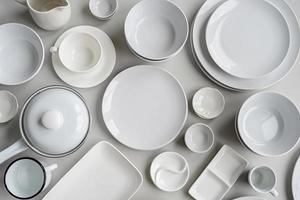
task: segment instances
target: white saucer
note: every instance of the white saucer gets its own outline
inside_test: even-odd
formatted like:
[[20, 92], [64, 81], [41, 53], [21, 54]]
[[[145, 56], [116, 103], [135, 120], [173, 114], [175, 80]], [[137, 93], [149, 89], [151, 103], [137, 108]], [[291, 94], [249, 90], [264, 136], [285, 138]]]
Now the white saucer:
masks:
[[90, 71], [85, 73], [79, 73], [73, 72], [64, 67], [61, 62], [57, 53], [52, 53], [52, 63], [55, 70], [58, 76], [66, 83], [75, 87], [82, 88], [88, 88], [96, 86], [104, 81], [111, 73], [115, 65], [116, 55], [115, 48], [111, 40], [107, 34], [101, 30], [97, 28], [90, 26], [78, 26], [70, 29], [65, 32], [59, 37], [54, 46], [59, 46], [59, 45], [67, 35], [73, 32], [85, 32], [91, 34], [97, 38], [101, 44], [102, 48], [102, 55], [103, 59], [101, 59], [100, 63], [96, 66]]
[[184, 125], [187, 117], [187, 112], [188, 108], [186, 96], [182, 87], [176, 78], [168, 72], [155, 66], [149, 66], [143, 65], [129, 68], [121, 72], [111, 81], [106, 90], [103, 97], [102, 108], [103, 119], [108, 129], [115, 138], [123, 144], [129, 147], [140, 150], [152, 150], [160, 148], [168, 144], [177, 137]]
[[156, 157], [154, 159], [152, 162], [150, 169], [150, 175], [153, 182], [158, 188], [164, 191], [168, 192], [172, 192], [180, 190], [186, 183], [189, 177], [189, 168], [188, 164], [186, 160], [183, 156], [178, 153], [174, 152], [165, 152], [160, 154]]
[[252, 79], [264, 76], [276, 69], [281, 63], [285, 57], [289, 48], [290, 42], [288, 25], [284, 17], [277, 8], [267, 1], [263, 0], [228, 0], [215, 10], [209, 19], [206, 30], [206, 41], [209, 52], [215, 62], [226, 72], [236, 77]]
[[205, 28], [207, 21], [209, 17], [214, 11], [220, 5], [227, 0], [211, 0], [205, 2], [201, 7], [196, 16], [193, 23], [191, 33], [191, 40], [194, 56], [199, 67], [210, 79], [221, 86], [231, 90], [238, 91], [247, 91], [251, 90], [262, 89], [272, 86], [286, 76], [287, 74], [292, 68], [297, 58], [299, 52], [300, 40], [300, 34], [299, 27], [297, 19], [295, 15], [289, 6], [284, 1], [270, 0], [266, 0], [271, 3], [278, 8], [286, 20], [289, 28], [291, 44], [287, 55], [279, 67], [265, 77], [256, 79], [244, 79], [233, 76], [229, 74], [224, 71], [214, 62], [209, 53], [206, 46], [205, 37]]

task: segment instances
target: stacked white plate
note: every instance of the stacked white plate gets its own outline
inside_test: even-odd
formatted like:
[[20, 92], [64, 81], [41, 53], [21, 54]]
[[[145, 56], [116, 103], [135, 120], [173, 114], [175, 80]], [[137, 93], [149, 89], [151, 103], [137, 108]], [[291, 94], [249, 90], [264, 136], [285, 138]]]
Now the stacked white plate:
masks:
[[300, 44], [300, 33], [298, 21], [294, 13], [285, 1], [269, 0], [211, 0], [205, 2], [199, 10], [195, 17], [191, 30], [191, 44], [194, 56], [200, 68], [212, 81], [228, 89], [238, 91], [244, 91], [262, 89], [271, 86], [279, 81], [286, 76], [293, 66], [298, 56]]

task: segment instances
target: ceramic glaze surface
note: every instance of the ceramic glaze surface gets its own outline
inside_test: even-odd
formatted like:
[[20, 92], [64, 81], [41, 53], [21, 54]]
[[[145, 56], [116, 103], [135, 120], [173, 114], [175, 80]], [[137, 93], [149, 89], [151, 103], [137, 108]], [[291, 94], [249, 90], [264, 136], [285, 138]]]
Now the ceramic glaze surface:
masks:
[[118, 7], [118, 1], [116, 0], [90, 0], [89, 4], [89, 8], [91, 12], [95, 17], [99, 19], [104, 20], [111, 18], [115, 13]]
[[24, 25], [15, 23], [9, 23], [7, 24], [0, 25], [0, 84], [9, 85], [14, 85], [21, 84], [28, 81], [34, 77], [39, 71], [42, 66], [44, 59], [44, 47], [42, 41], [35, 31], [28, 27]]
[[161, 0], [145, 0], [136, 4], [130, 11], [126, 18], [125, 25], [124, 25], [126, 40], [129, 45], [133, 50], [135, 52], [142, 57], [151, 60], [161, 60], [172, 56], [180, 51], [187, 40], [188, 32], [188, 25], [186, 17], [178, 7], [169, 1]]
[[261, 0], [228, 0], [215, 10], [209, 20], [206, 31], [206, 40], [209, 52], [216, 63], [225, 71], [232, 75], [242, 78], [257, 78], [266, 75], [276, 69], [281, 63], [285, 57], [288, 51], [290, 42], [288, 25], [279, 10], [267, 1]]
[[0, 123], [4, 123], [9, 121], [10, 120], [17, 114], [19, 106], [18, 103], [17, 99], [13, 94], [8, 91], [4, 90], [1, 90], [0, 93]]
[[267, 156], [277, 156], [289, 152], [298, 142], [299, 138], [300, 126], [298, 122], [300, 118], [298, 109], [288, 98], [276, 93], [268, 92], [263, 92], [251, 96], [242, 106], [238, 114], [237, 127], [239, 135], [242, 140], [250, 149], [259, 154]]
[[212, 13], [218, 8], [218, 6], [227, 1], [225, 0], [211, 0], [204, 3], [199, 10], [194, 19], [192, 28], [191, 33], [191, 43], [194, 55], [200, 69], [212, 80], [216, 83], [223, 87], [227, 88], [231, 90], [240, 91], [250, 90], [261, 89], [272, 86], [286, 76], [287, 74], [292, 68], [298, 56], [300, 44], [300, 32], [298, 22], [296, 17], [291, 8], [284, 1], [270, 0], [266, 1], [271, 4], [278, 9], [286, 21], [290, 35], [289, 34], [290, 41], [290, 45], [287, 54], [283, 60], [278, 68], [274, 70], [266, 76], [260, 78], [254, 79], [248, 79], [236, 77], [229, 74], [220, 68], [213, 60], [209, 54], [207, 46], [205, 40], [205, 29], [207, 21]]
[[151, 66], [136, 66], [128, 69], [117, 75], [111, 82], [107, 88], [104, 95], [102, 105], [102, 111], [105, 124], [113, 136], [122, 143], [132, 148], [142, 150], [151, 150], [160, 148], [172, 141], [178, 135], [184, 124], [187, 116], [187, 102], [185, 94], [180, 84], [172, 75], [165, 71]]
[[76, 94], [69, 90], [53, 87], [55, 88], [46, 89], [33, 96], [28, 102], [23, 112], [22, 122], [23, 124], [24, 134], [29, 143], [35, 148], [44, 153], [55, 155], [63, 154], [72, 150], [79, 146], [86, 137], [89, 127], [90, 119], [88, 110], [82, 99]]

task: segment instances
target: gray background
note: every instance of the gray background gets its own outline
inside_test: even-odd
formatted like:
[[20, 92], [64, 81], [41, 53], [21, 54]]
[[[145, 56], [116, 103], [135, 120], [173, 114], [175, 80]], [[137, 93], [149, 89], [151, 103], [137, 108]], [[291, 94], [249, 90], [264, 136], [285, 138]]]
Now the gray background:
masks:
[[[78, 151], [71, 155], [60, 159], [50, 159], [42, 157], [29, 150], [17, 156], [31, 156], [50, 163], [58, 163], [59, 167], [55, 172], [50, 187], [34, 199], [41, 199], [50, 188], [97, 142], [102, 140], [106, 140], [112, 143], [124, 153], [138, 168], [144, 176], [144, 182], [141, 188], [133, 198], [133, 200], [178, 200], [193, 199], [187, 195], [188, 189], [223, 144], [228, 144], [247, 158], [250, 163], [248, 169], [259, 164], [265, 164], [272, 167], [277, 174], [278, 182], [276, 187], [281, 195], [276, 199], [285, 200], [293, 200], [291, 190], [291, 179], [293, 167], [300, 152], [299, 145], [286, 156], [277, 158], [265, 158], [258, 156], [241, 146], [234, 132], [234, 114], [241, 104], [252, 93], [242, 93], [232, 92], [221, 88], [210, 81], [201, 73], [194, 61], [188, 41], [183, 50], [174, 58], [166, 62], [155, 65], [166, 69], [176, 76], [183, 86], [190, 102], [192, 96], [197, 89], [206, 86], [212, 86], [221, 90], [225, 96], [227, 105], [224, 112], [219, 118], [209, 121], [200, 119], [190, 110], [186, 124], [178, 138], [170, 144], [160, 150], [144, 152], [132, 150], [118, 143], [110, 134], [106, 128], [101, 115], [101, 105], [103, 93], [110, 80], [119, 72], [131, 66], [139, 64], [148, 64], [133, 55], [126, 45], [123, 30], [123, 26], [126, 15], [131, 8], [138, 0], [119, 0], [119, 10], [110, 21], [102, 22], [94, 18], [88, 10], [88, 0], [71, 0], [72, 14], [71, 21], [61, 30], [50, 32], [42, 30], [34, 24], [26, 9], [12, 0], [0, 0], [0, 23], [17, 22], [25, 24], [31, 27], [39, 33], [45, 45], [46, 56], [42, 70], [33, 80], [20, 86], [8, 87], [0, 86], [0, 89], [6, 89], [14, 93], [18, 97], [20, 105], [35, 91], [41, 87], [53, 84], [64, 84], [57, 76], [53, 70], [50, 58], [49, 49], [54, 43], [60, 34], [69, 28], [78, 25], [91, 25], [99, 28], [106, 32], [112, 39], [117, 51], [117, 61], [113, 72], [109, 78], [99, 86], [88, 89], [77, 89], [87, 100], [93, 118], [91, 131], [85, 144]], [[153, 185], [149, 177], [149, 167], [152, 160], [155, 156], [164, 151], [175, 151], [181, 153], [187, 160], [190, 166], [191, 174], [188, 182], [182, 190], [172, 193], [162, 192]], [[203, 122], [209, 124], [214, 130], [217, 142], [211, 151], [202, 155], [190, 152], [184, 145], [183, 137], [187, 127], [197, 122]], [[268, 90], [277, 91], [288, 96], [299, 106], [300, 102], [299, 80], [300, 68], [298, 61], [291, 73], [277, 85]], [[18, 117], [11, 122], [0, 126], [0, 149], [5, 148], [20, 138], [18, 127]], [[237, 197], [251, 195], [261, 196], [267, 199], [274, 199], [269, 195], [262, 195], [254, 192], [246, 182], [246, 171], [227, 194], [224, 199], [229, 200]], [[200, 0], [173, 0], [178, 6], [182, 8], [191, 23], [193, 16], [204, 1]], [[4, 170], [14, 158], [0, 166], [0, 199], [13, 199], [5, 190], [2, 183]], [[299, 19], [300, 13], [300, 0], [287, 0], [289, 4], [295, 11]]]

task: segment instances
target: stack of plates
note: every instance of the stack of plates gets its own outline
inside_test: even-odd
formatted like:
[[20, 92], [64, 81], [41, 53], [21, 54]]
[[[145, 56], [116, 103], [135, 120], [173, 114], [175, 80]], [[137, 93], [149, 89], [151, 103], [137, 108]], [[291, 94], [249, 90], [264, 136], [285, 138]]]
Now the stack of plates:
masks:
[[191, 45], [195, 59], [202, 71], [214, 82], [228, 89], [238, 91], [246, 91], [250, 90], [263, 89], [276, 83], [286, 76], [293, 66], [298, 56], [300, 44], [300, 33], [298, 21], [294, 13], [285, 1], [269, 0], [211, 0], [205, 2], [196, 15], [191, 30]]

